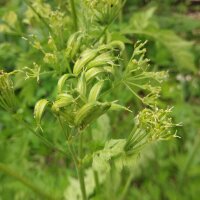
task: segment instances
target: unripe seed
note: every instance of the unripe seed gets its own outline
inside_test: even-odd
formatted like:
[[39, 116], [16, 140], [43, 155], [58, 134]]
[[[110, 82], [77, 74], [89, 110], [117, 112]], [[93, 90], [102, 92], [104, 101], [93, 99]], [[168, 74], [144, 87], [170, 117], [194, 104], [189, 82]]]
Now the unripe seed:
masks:
[[85, 76], [85, 72], [82, 72], [81, 76], [78, 81], [77, 87], [77, 91], [81, 94], [79, 95], [86, 96], [87, 88], [86, 80]]
[[76, 113], [75, 118], [75, 122], [76, 126], [79, 126], [83, 128], [96, 119], [106, 112], [110, 107], [112, 105], [109, 103], [104, 103], [94, 102], [90, 102], [86, 104]]
[[105, 66], [107, 67], [100, 67], [102, 68], [96, 67], [92, 68], [87, 71], [86, 72], [85, 77], [86, 75], [86, 80], [87, 82], [93, 78], [94, 78], [98, 77], [96, 76], [102, 73], [112, 73], [113, 75], [114, 71], [113, 73], [113, 68], [109, 66]]
[[89, 94], [88, 100], [89, 102], [96, 101], [100, 93], [104, 83], [104, 81], [100, 81], [94, 85], [91, 90]]
[[111, 103], [110, 111], [111, 110], [117, 111], [120, 110], [125, 110], [131, 112], [133, 112], [131, 110], [126, 107], [119, 104], [112, 102], [114, 103]]
[[45, 109], [49, 102], [47, 101], [49, 100], [43, 99], [42, 99], [38, 101], [35, 106], [34, 111], [34, 117], [36, 121], [37, 125], [37, 126], [41, 128], [40, 123], [41, 123], [41, 119], [45, 110]]
[[78, 52], [82, 43], [82, 40], [83, 36], [81, 35], [79, 35], [71, 51], [70, 57], [72, 58], [70, 59], [74, 59], [74, 58]]
[[70, 78], [72, 78], [76, 76], [72, 74], [65, 74], [62, 76], [61, 77], [58, 82], [57, 87], [58, 93], [61, 93], [62, 91], [62, 89], [67, 79], [68, 80]]
[[95, 49], [96, 50], [92, 49], [88, 49], [86, 50], [81, 54], [79, 58], [76, 62], [74, 66], [73, 73], [77, 75], [78, 75], [85, 66], [86, 64], [92, 60], [98, 55], [98, 51]]
[[110, 53], [106, 52], [107, 53], [104, 53], [98, 56], [93, 60], [89, 62], [86, 66], [86, 68], [87, 70], [92, 68], [94, 67], [98, 67], [104, 65], [109, 65], [107, 64], [114, 65], [114, 61], [113, 63], [114, 58], [113, 57]]
[[67, 123], [68, 125], [72, 126], [76, 125], [74, 123], [74, 113], [70, 112], [66, 110], [62, 111], [61, 112], [60, 110], [59, 115], [62, 116]]
[[77, 37], [79, 36], [80, 32], [76, 32], [72, 34], [69, 38], [67, 44], [67, 52], [66, 52], [68, 57], [72, 58], [70, 57], [72, 57], [71, 53], [72, 55], [72, 51], [74, 47], [75, 46], [77, 41]]
[[112, 41], [112, 42], [108, 44], [108, 46], [112, 46], [111, 47], [120, 49], [121, 52], [123, 52], [125, 48], [125, 46], [123, 42], [119, 41]]
[[74, 98], [70, 95], [65, 93], [60, 94], [58, 95], [58, 99], [53, 103], [52, 107], [52, 111], [56, 113], [59, 112], [60, 108], [66, 107], [67, 106], [73, 103], [74, 102]]

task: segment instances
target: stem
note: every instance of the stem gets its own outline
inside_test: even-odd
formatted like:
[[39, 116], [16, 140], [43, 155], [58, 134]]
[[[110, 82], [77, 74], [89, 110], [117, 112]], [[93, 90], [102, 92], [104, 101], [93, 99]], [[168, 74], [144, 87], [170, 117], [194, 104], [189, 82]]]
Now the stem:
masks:
[[[78, 147], [79, 161], [77, 158], [76, 153], [73, 148], [72, 143], [71, 145], [70, 134], [68, 137], [67, 144], [73, 160], [77, 173], [79, 181], [82, 196], [82, 200], [87, 200], [87, 196], [86, 191], [84, 177], [84, 169], [82, 164], [83, 154], [83, 132], [79, 132], [79, 149]], [[59, 122], [62, 128], [64, 135], [66, 135], [64, 127], [62, 123], [62, 119], [60, 117]]]
[[52, 200], [56, 198], [53, 198], [50, 194], [46, 194], [44, 191], [32, 184], [32, 182], [28, 180], [24, 177], [20, 175], [14, 171], [12, 170], [6, 165], [2, 163], [0, 163], [0, 171], [1, 171], [9, 176], [10, 176], [21, 182], [23, 184], [32, 190], [37, 194], [46, 199]]
[[72, 12], [74, 24], [74, 27], [77, 32], [78, 28], [77, 15], [75, 5], [74, 0], [70, 0], [70, 1]]
[[94, 178], [97, 191], [100, 186], [99, 181], [98, 172], [94, 170], [93, 172], [94, 176]]
[[18, 115], [14, 116], [16, 115], [11, 115], [14, 119], [24, 125], [25, 128], [26, 126], [26, 128], [40, 139], [41, 139], [41, 140], [44, 144], [52, 149], [56, 150], [61, 153], [65, 155], [66, 155], [66, 152], [58, 147], [57, 147], [51, 142], [41, 135], [39, 134], [33, 129], [32, 128], [28, 122], [27, 122]]
[[36, 11], [36, 10], [31, 4], [28, 0], [23, 1], [26, 2], [24, 3], [28, 5], [27, 6], [31, 8], [31, 9], [38, 17], [41, 21], [46, 27], [51, 34], [53, 35], [53, 32], [47, 21], [40, 15], [41, 14]]
[[[119, 25], [122, 25], [123, 19], [123, 9], [121, 9], [119, 15]], [[122, 0], [120, 2], [121, 5], [119, 6], [122, 7]]]
[[200, 146], [199, 147], [200, 143], [200, 132], [199, 132], [196, 137], [195, 140], [193, 147], [189, 153], [188, 157], [184, 166], [183, 167], [183, 168], [180, 174], [179, 181], [179, 188], [181, 188], [181, 187], [184, 183], [184, 179], [191, 166], [196, 155]]
[[80, 132], [79, 139], [79, 156], [80, 162], [78, 168], [78, 173], [80, 185], [81, 190], [82, 194], [82, 198], [83, 200], [87, 200], [86, 190], [85, 186], [84, 175], [84, 168], [82, 164], [83, 152], [83, 132]]
[[131, 173], [125, 185], [121, 194], [119, 198], [119, 200], [124, 200], [125, 198], [129, 188], [132, 180], [134, 176], [134, 173]]

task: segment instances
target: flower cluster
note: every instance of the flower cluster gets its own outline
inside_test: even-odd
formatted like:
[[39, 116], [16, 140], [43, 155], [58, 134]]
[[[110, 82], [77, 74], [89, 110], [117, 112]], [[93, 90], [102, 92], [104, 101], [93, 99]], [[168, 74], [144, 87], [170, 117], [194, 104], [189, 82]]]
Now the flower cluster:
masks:
[[178, 137], [171, 129], [176, 126], [178, 126], [178, 124], [173, 124], [172, 119], [169, 115], [170, 115], [171, 111], [171, 109], [165, 109], [167, 110], [155, 108], [153, 109], [145, 108], [136, 116], [135, 120], [136, 124], [127, 141], [125, 149], [128, 154], [135, 154], [146, 144], [150, 142], [162, 140], [166, 140], [170, 139], [174, 137]]

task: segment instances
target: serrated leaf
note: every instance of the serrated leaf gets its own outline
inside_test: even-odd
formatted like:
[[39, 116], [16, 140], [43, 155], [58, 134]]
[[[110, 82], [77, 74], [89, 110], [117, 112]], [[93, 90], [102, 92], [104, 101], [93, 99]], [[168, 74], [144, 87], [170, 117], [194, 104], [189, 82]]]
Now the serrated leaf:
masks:
[[97, 172], [101, 172], [108, 173], [110, 169], [110, 160], [122, 155], [124, 155], [124, 148], [126, 144], [126, 140], [124, 139], [114, 139], [107, 141], [103, 150], [98, 151], [94, 153], [93, 158], [93, 167]]
[[107, 137], [111, 130], [110, 119], [108, 115], [106, 114], [103, 115], [97, 119], [97, 121], [96, 125], [92, 130], [92, 136], [95, 141], [98, 141], [102, 143], [103, 141], [104, 143], [107, 138]]

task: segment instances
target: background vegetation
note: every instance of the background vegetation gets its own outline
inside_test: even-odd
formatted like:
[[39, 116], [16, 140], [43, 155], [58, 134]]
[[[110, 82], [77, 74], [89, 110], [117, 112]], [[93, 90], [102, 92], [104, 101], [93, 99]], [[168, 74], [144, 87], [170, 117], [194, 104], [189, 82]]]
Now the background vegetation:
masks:
[[[152, 71], [159, 70], [166, 70], [170, 73], [168, 80], [162, 84], [161, 98], [159, 100], [159, 107], [173, 106], [172, 115], [174, 123], [182, 122], [183, 126], [178, 129], [178, 134], [182, 138], [164, 142], [160, 142], [155, 145], [149, 145], [142, 153], [130, 176], [131, 185], [127, 192], [125, 199], [130, 200], [134, 199], [145, 200], [180, 200], [199, 199], [200, 193], [200, 156], [200, 46], [200, 6], [199, 1], [157, 0], [127, 0], [120, 17], [108, 28], [112, 33], [111, 37], [125, 42], [130, 52], [137, 40], [147, 41], [147, 56], [151, 61]], [[47, 23], [43, 21], [51, 8], [57, 8], [64, 13], [71, 13], [71, 9], [67, 1], [49, 1], [45, 4], [38, 0], [31, 3], [19, 0], [0, 0], [0, 69], [8, 71], [26, 69], [27, 81], [20, 75], [15, 77], [15, 89], [20, 101], [21, 112], [30, 124], [34, 124], [33, 109], [37, 100], [48, 95], [53, 96], [56, 92], [51, 90], [57, 83], [54, 78], [47, 73], [41, 74], [39, 82], [34, 78], [40, 65], [47, 71], [55, 66], [67, 68], [62, 45], [66, 43], [70, 33], [67, 26], [72, 30], [76, 24], [72, 23], [67, 15], [60, 15], [55, 11]], [[14, 119], [10, 118], [9, 114], [0, 109], [0, 200], [45, 199], [43, 192], [66, 199], [75, 200], [72, 193], [76, 190], [77, 184], [74, 178], [74, 167], [70, 157], [65, 157], [59, 152], [46, 146], [29, 130]], [[132, 125], [132, 116], [122, 111], [117, 118], [114, 112], [103, 116], [94, 123], [91, 130], [89, 130], [87, 143], [83, 144], [85, 149], [89, 148], [94, 150], [98, 147], [103, 147], [106, 138], [119, 138], [129, 132]], [[99, 199], [111, 199], [115, 200], [114, 191], [120, 195], [124, 181], [118, 174], [113, 174], [112, 181], [107, 181]], [[108, 98], [120, 99], [127, 106], [134, 105], [134, 115], [144, 106], [137, 98], [132, 97], [124, 88], [119, 88], [114, 92], [109, 94]], [[65, 146], [63, 139], [59, 134], [60, 130], [58, 126], [51, 125], [55, 120], [47, 116], [48, 120], [45, 126], [45, 135], [61, 147]], [[55, 57], [45, 54], [45, 59], [40, 50], [42, 45], [46, 52], [53, 52], [53, 45], [49, 39], [49, 23], [53, 27], [55, 39], [60, 47], [59, 54]], [[67, 190], [69, 184], [73, 185], [72, 191]], [[122, 171], [122, 177], [127, 175], [127, 171]], [[35, 8], [39, 16], [33, 12]], [[28, 36], [29, 41], [25, 40]]]

